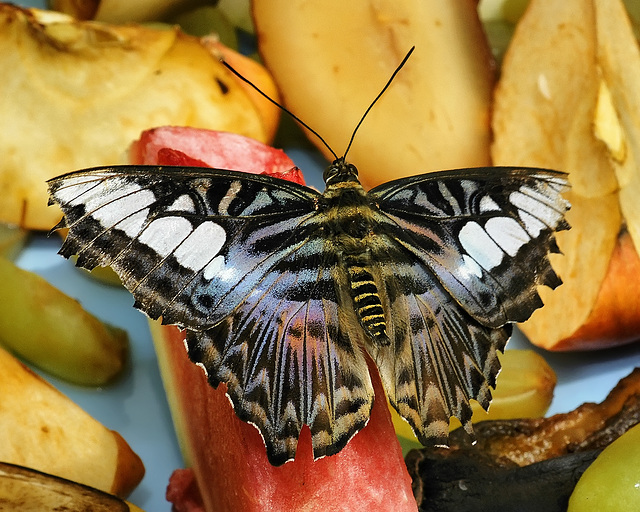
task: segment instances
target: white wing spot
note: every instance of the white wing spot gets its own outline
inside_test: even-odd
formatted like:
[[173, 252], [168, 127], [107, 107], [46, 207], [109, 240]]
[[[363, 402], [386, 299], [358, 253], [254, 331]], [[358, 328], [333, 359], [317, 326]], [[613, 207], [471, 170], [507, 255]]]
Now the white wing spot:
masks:
[[154, 220], [145, 228], [138, 238], [138, 241], [146, 245], [152, 249], [163, 258], [169, 256], [193, 231], [193, 225], [187, 220], [177, 216], [172, 216], [168, 217], [161, 217]]
[[510, 194], [509, 199], [513, 205], [520, 209], [525, 211], [538, 219], [549, 227], [555, 227], [564, 214], [556, 209], [556, 205], [551, 198], [533, 189], [524, 187], [519, 191], [515, 191]]
[[194, 203], [192, 198], [188, 194], [183, 194], [176, 199], [167, 209], [167, 211], [179, 211], [183, 212], [196, 213], [195, 203]]
[[507, 217], [495, 217], [488, 220], [485, 224], [485, 229], [494, 241], [508, 254], [513, 257], [521, 247], [530, 241], [529, 235], [515, 219]]
[[146, 221], [150, 211], [148, 207], [125, 218], [113, 227], [123, 231], [128, 237], [133, 238], [137, 237], [144, 225]]
[[100, 222], [101, 225], [108, 228], [117, 224], [126, 218], [135, 214], [151, 205], [155, 200], [155, 195], [149, 190], [144, 189], [134, 184], [126, 184], [123, 187], [113, 190], [90, 196], [84, 203], [85, 209], [88, 215]]
[[483, 273], [482, 269], [475, 260], [468, 255], [464, 253], [462, 256], [464, 264], [461, 268], [465, 273], [467, 275], [472, 274], [482, 279]]
[[484, 213], [492, 211], [501, 211], [500, 206], [489, 196], [483, 196], [479, 204], [480, 209], [480, 213]]
[[224, 272], [230, 270], [225, 268], [225, 258], [221, 255], [216, 256], [204, 267], [203, 276], [206, 280], [211, 280], [215, 277], [220, 277]]
[[502, 261], [504, 254], [503, 250], [498, 246], [481, 226], [476, 221], [470, 221], [462, 227], [459, 233], [459, 239], [462, 246], [469, 256], [477, 262], [482, 267], [488, 270], [498, 266]]
[[531, 237], [534, 238], [538, 237], [542, 230], [546, 229], [547, 227], [543, 222], [523, 210], [518, 210], [519, 215], [525, 226], [525, 228]]
[[197, 272], [203, 269], [213, 260], [225, 243], [226, 238], [226, 234], [223, 228], [219, 225], [211, 221], [206, 221], [197, 226], [184, 240], [174, 252], [174, 256], [180, 265]]
[[56, 199], [61, 203], [67, 203], [71, 205], [83, 204], [82, 196], [86, 193], [99, 185], [99, 181], [94, 177], [85, 176], [81, 175], [76, 177], [71, 177], [66, 180], [63, 186], [57, 189], [55, 193]]

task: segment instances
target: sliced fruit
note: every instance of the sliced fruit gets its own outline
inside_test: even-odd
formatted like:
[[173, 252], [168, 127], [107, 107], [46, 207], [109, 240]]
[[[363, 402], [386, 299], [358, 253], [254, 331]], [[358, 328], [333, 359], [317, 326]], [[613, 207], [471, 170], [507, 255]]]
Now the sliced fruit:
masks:
[[49, 4], [52, 9], [63, 12], [82, 20], [89, 20], [93, 19], [111, 23], [122, 23], [161, 20], [166, 17], [194, 4], [194, 0], [137, 0], [133, 2], [125, 0], [49, 0]]
[[621, 134], [623, 149], [622, 153], [615, 147], [608, 146], [611, 163], [620, 188], [619, 197], [622, 214], [636, 250], [640, 249], [640, 92], [640, 51], [624, 6], [621, 1], [593, 0], [597, 17], [596, 34], [598, 42], [598, 61], [602, 74], [602, 80], [610, 92], [612, 108], [615, 112]]
[[0, 223], [0, 256], [9, 259], [13, 259], [20, 251], [26, 242], [28, 236], [28, 232], [16, 226], [9, 225]]
[[254, 60], [221, 43], [215, 35], [201, 38], [202, 44], [206, 47], [219, 59], [223, 59], [243, 77], [251, 81], [255, 88], [243, 80], [234, 75], [237, 82], [243, 89], [258, 111], [265, 131], [264, 142], [271, 142], [274, 138], [279, 125], [281, 109], [258, 92], [256, 88], [272, 100], [279, 101], [279, 91], [271, 75], [266, 68]]
[[[504, 60], [501, 77], [495, 92], [493, 160], [496, 165], [525, 165], [552, 168], [568, 172], [573, 191], [568, 195], [573, 207], [567, 216], [572, 230], [558, 234], [558, 244], [564, 256], [553, 256], [554, 267], [565, 283], [554, 292], [540, 290], [545, 307], [536, 311], [521, 328], [534, 344], [553, 350], [594, 349], [628, 342], [640, 338], [640, 289], [637, 285], [638, 249], [640, 238], [640, 210], [637, 199], [640, 187], [640, 53], [621, 0], [570, 0], [563, 2], [532, 0], [518, 25]], [[630, 234], [631, 246], [625, 236]]]
[[[508, 350], [499, 355], [502, 369], [498, 376], [491, 404], [488, 412], [483, 410], [476, 402], [472, 402], [473, 416], [472, 421], [475, 423], [488, 420], [541, 417], [545, 414], [551, 403], [556, 382], [556, 375], [543, 357], [531, 350]], [[398, 435], [416, 442], [417, 440], [408, 424], [391, 408], [394, 426]], [[460, 423], [454, 418], [452, 422], [452, 428], [460, 427]]]
[[[339, 156], [344, 152], [356, 124], [411, 47], [415, 45], [416, 49], [409, 61], [364, 122], [349, 153], [349, 160], [357, 166], [363, 183], [369, 187], [390, 179], [438, 169], [487, 165], [489, 161], [489, 115], [494, 74], [491, 55], [478, 16], [475, 1], [415, 0], [400, 3], [392, 1], [350, 2], [335, 0], [314, 3], [300, 0], [253, 0], [253, 13], [260, 53], [279, 86], [287, 107], [322, 135]], [[334, 158], [315, 136], [309, 138], [329, 159]]]
[[239, 132], [266, 141], [267, 135], [256, 107], [233, 76], [197, 38], [185, 35], [175, 28], [159, 30], [133, 25], [114, 26], [96, 22], [81, 22], [57, 12], [22, 9], [4, 3], [0, 7], [0, 67], [11, 70], [0, 86], [0, 152], [5, 156], [0, 163], [0, 188], [4, 191], [0, 207], [0, 220], [33, 229], [50, 229], [60, 218], [59, 210], [47, 207], [46, 179], [76, 169], [124, 162], [127, 147], [144, 129], [165, 124], [185, 125]]
[[32, 468], [90, 486], [122, 497], [127, 495], [137, 486], [144, 474], [144, 467], [140, 459], [118, 433], [107, 429], [70, 400], [0, 347], [0, 390], [2, 397], [0, 404], [0, 460]]
[[[155, 164], [170, 165], [196, 165], [235, 170], [260, 174], [261, 173], [273, 174], [286, 173], [294, 169], [297, 175], [296, 182], [302, 183], [302, 173], [282, 150], [269, 147], [256, 140], [238, 134], [185, 127], [165, 126], [144, 131], [131, 146], [129, 155], [131, 163], [151, 165]], [[167, 161], [168, 151], [181, 153], [180, 158]]]
[[19, 268], [7, 260], [0, 258], [0, 304], [0, 344], [47, 372], [69, 382], [90, 386], [105, 385], [122, 371], [128, 355], [128, 339], [125, 331], [105, 324], [82, 308], [78, 302], [60, 291], [36, 274]]

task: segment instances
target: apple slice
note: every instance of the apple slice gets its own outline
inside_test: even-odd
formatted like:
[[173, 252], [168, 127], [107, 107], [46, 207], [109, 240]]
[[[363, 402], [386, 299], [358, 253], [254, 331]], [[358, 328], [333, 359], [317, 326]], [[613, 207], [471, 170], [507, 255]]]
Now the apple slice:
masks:
[[0, 347], [0, 433], [0, 461], [26, 466], [93, 487], [122, 497], [126, 496], [138, 485], [144, 474], [144, 467], [140, 459], [119, 434], [106, 428], [57, 390]]
[[[411, 47], [415, 45], [416, 50], [391, 87], [369, 115], [359, 131], [348, 159], [357, 166], [364, 184], [370, 187], [390, 179], [438, 169], [487, 165], [489, 161], [489, 115], [494, 73], [491, 56], [473, 0], [429, 0], [358, 2], [339, 1], [309, 2], [298, 0], [253, 0], [253, 13], [260, 53], [279, 86], [286, 105], [298, 116], [321, 134], [338, 155], [342, 154], [358, 121]], [[329, 158], [334, 159], [314, 136], [310, 140]]]
[[[637, 249], [640, 236], [640, 169], [640, 54], [621, 0], [567, 0], [563, 2], [533, 0], [518, 25], [504, 60], [500, 82], [496, 88], [493, 123], [494, 137], [492, 156], [496, 165], [526, 165], [552, 168], [569, 172], [572, 209], [566, 217], [573, 229], [558, 234], [558, 244], [565, 256], [553, 255], [554, 267], [565, 283], [555, 291], [539, 290], [546, 307], [536, 311], [521, 328], [534, 344], [553, 350], [591, 349], [637, 340], [640, 332], [640, 289], [637, 285]], [[620, 237], [627, 229], [632, 238]], [[616, 259], [626, 257], [624, 265]]]
[[609, 146], [611, 161], [620, 188], [619, 193], [620, 205], [626, 225], [636, 250], [640, 249], [640, 51], [634, 36], [632, 27], [622, 1], [594, 0], [597, 19], [597, 37], [599, 42], [598, 55], [603, 80], [610, 90], [612, 105], [616, 115], [616, 120], [620, 123], [622, 154], [617, 153]]
[[102, 322], [84, 309], [79, 302], [54, 287], [39, 275], [17, 267], [10, 261], [0, 258], [0, 305], [0, 344], [44, 371], [66, 381], [85, 386], [103, 386], [118, 376], [125, 366], [129, 352], [129, 340], [125, 331]]
[[[59, 209], [47, 207], [46, 179], [71, 170], [101, 165], [123, 163], [127, 147], [144, 129], [165, 124], [193, 126], [238, 132], [265, 141], [273, 130], [262, 117], [255, 104], [235, 78], [198, 38], [185, 35], [175, 28], [161, 30], [135, 25], [118, 26], [95, 22], [81, 22], [58, 12], [22, 9], [8, 4], [0, 4], [0, 68], [11, 70], [0, 84], [0, 155], [0, 187], [4, 193], [0, 205], [0, 220], [33, 229], [49, 230], [60, 218]], [[263, 83], [263, 74], [257, 81]]]

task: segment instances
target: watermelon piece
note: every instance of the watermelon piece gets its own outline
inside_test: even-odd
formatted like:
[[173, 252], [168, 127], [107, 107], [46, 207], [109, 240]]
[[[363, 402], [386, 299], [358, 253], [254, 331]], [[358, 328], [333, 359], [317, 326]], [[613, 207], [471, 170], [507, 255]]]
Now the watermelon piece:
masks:
[[[186, 127], [166, 126], [144, 131], [139, 140], [132, 144], [129, 154], [130, 161], [135, 164], [158, 165], [192, 165], [237, 170], [258, 174], [268, 174], [277, 177], [285, 176], [291, 181], [304, 184], [302, 173], [282, 150], [270, 147], [254, 139], [233, 133]], [[172, 159], [172, 163], [165, 161], [171, 150], [174, 157], [181, 153], [184, 160], [180, 163], [180, 158]], [[164, 156], [158, 153], [164, 152]], [[195, 160], [199, 163], [191, 163]]]
[[[268, 461], [263, 441], [259, 432], [255, 427], [238, 419], [225, 393], [224, 384], [215, 389], [208, 384], [203, 371], [188, 359], [184, 344], [184, 333], [174, 326], [163, 326], [156, 322], [149, 322], [176, 430], [189, 470], [176, 470], [166, 493], [176, 512], [281, 511], [325, 509], [335, 511], [416, 511], [417, 507], [411, 488], [411, 482], [393, 426], [381, 382], [374, 365], [369, 362], [376, 398], [369, 423], [338, 454], [313, 461], [310, 430], [302, 429], [295, 459], [279, 467], [272, 466]], [[170, 128], [145, 132], [131, 154], [147, 163], [158, 163], [160, 158], [187, 162], [197, 160], [221, 167], [258, 170], [255, 162], [270, 162], [268, 174], [288, 173], [294, 165], [283, 153], [253, 141], [239, 141], [236, 135], [190, 129]], [[220, 154], [213, 155], [228, 136], [231, 142], [223, 150], [229, 160], [222, 160]], [[303, 177], [294, 172], [290, 177], [300, 183]], [[204, 144], [211, 137], [211, 145]]]

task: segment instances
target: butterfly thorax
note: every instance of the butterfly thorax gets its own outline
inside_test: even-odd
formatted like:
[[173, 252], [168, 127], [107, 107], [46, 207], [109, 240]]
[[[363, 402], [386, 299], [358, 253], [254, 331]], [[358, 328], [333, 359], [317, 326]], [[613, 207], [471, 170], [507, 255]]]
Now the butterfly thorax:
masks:
[[350, 295], [354, 303], [356, 313], [361, 326], [374, 343], [385, 345], [390, 343], [386, 331], [386, 321], [376, 281], [371, 271], [371, 253], [370, 249], [372, 238], [376, 236], [374, 232], [376, 206], [372, 203], [357, 178], [357, 169], [352, 165], [337, 159], [324, 173], [327, 186], [319, 209], [324, 213], [324, 227], [326, 236], [334, 251], [340, 267], [346, 271]]

